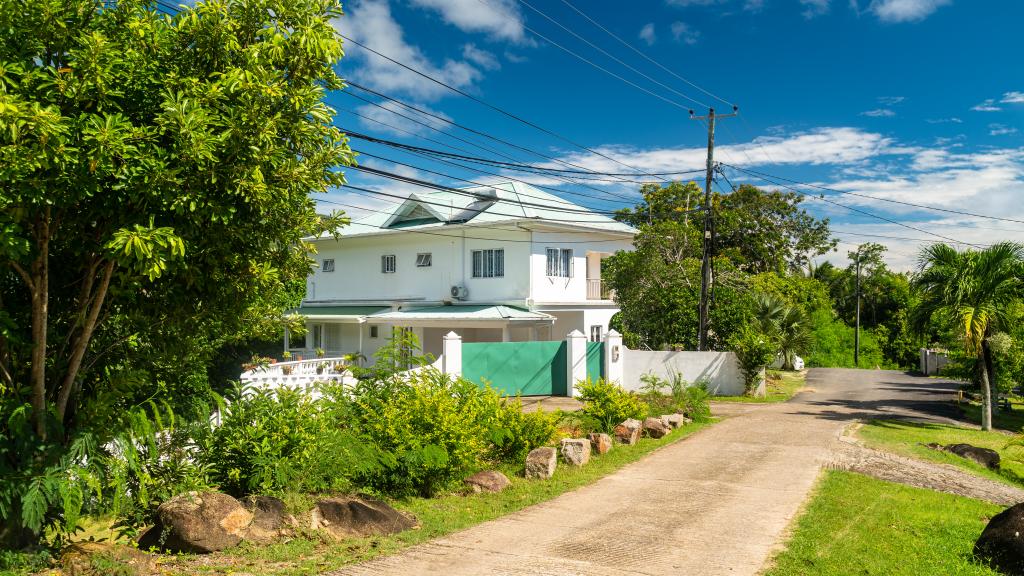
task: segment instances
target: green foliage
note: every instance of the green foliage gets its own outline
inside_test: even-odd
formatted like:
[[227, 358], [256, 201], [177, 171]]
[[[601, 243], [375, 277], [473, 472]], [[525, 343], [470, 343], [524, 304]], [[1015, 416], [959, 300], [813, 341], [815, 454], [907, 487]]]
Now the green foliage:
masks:
[[589, 378], [576, 384], [577, 397], [583, 404], [581, 411], [582, 415], [593, 422], [597, 431], [610, 433], [616, 425], [627, 419], [636, 419], [643, 418], [647, 412], [647, 405], [636, 395], [626, 391], [614, 383], [601, 378], [594, 380]]
[[748, 394], [752, 393], [760, 383], [763, 371], [766, 367], [775, 357], [777, 347], [770, 337], [757, 328], [752, 326], [746, 326], [733, 336], [730, 342], [731, 350], [736, 354], [744, 380], [745, 387]]
[[[810, 319], [814, 339], [807, 358], [807, 367], [837, 367], [854, 368], [855, 329], [834, 316], [830, 310], [818, 310]], [[862, 328], [860, 340], [860, 366], [870, 368], [878, 367], [885, 368], [893, 368], [898, 367], [887, 361], [872, 330]]]
[[557, 412], [546, 412], [539, 410], [528, 413], [523, 413], [520, 399], [505, 399], [497, 413], [490, 436], [492, 458], [504, 462], [521, 462], [532, 449], [550, 444], [555, 436], [561, 415]]
[[310, 393], [302, 390], [283, 388], [272, 391], [254, 388], [243, 388], [238, 390], [225, 409], [220, 426], [214, 427], [203, 449], [203, 457], [209, 464], [211, 482], [227, 493], [237, 496], [249, 494], [281, 494], [287, 491], [313, 492], [349, 489], [355, 477], [373, 474], [378, 470], [386, 456], [378, 454], [374, 446], [368, 445], [342, 421], [336, 418], [345, 411], [331, 402], [318, 403]]
[[711, 419], [710, 400], [711, 395], [706, 381], [700, 381], [690, 384], [680, 374], [673, 374], [669, 381], [652, 374], [646, 374], [640, 377], [643, 384], [641, 391], [641, 397], [648, 407], [647, 416], [657, 416], [673, 413], [682, 413], [695, 422], [706, 422]]

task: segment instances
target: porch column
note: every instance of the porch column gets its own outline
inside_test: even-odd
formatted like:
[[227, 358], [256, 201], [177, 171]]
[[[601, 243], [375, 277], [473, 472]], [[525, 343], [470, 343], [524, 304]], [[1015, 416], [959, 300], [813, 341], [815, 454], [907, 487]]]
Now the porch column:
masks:
[[462, 372], [462, 360], [461, 356], [462, 350], [462, 339], [457, 333], [451, 331], [443, 337], [442, 368], [443, 373], [455, 376], [461, 376]]
[[585, 335], [578, 330], [574, 330], [566, 336], [567, 384], [570, 397], [576, 397], [576, 389], [575, 384], [581, 381], [585, 381], [587, 377], [586, 354], [587, 339]]
[[530, 340], [533, 341], [538, 341], [540, 340], [539, 335], [539, 328], [536, 326], [532, 326], [530, 330]]
[[624, 376], [626, 350], [622, 343], [622, 337], [616, 330], [612, 329], [607, 332], [604, 343], [604, 373], [607, 381], [622, 385]]
[[510, 329], [507, 323], [502, 327], [502, 342], [511, 342], [510, 335]]
[[284, 350], [285, 352], [289, 351], [290, 345], [290, 331], [288, 327], [285, 327], [284, 332]]
[[357, 356], [356, 360], [357, 364], [361, 366], [363, 362], [362, 358], [363, 352], [363, 338], [364, 324], [362, 323], [357, 324], [358, 330], [358, 341]]

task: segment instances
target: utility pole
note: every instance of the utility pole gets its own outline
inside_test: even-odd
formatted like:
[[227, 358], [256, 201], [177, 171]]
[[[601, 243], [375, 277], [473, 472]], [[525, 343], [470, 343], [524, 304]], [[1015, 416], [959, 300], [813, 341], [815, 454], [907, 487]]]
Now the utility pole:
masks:
[[715, 166], [714, 159], [714, 132], [717, 119], [738, 116], [738, 107], [733, 105], [733, 113], [724, 115], [716, 115], [714, 108], [709, 108], [708, 116], [695, 116], [693, 110], [690, 110], [690, 118], [696, 120], [707, 120], [708, 131], [706, 173], [706, 184], [704, 194], [704, 227], [702, 257], [702, 277], [699, 307], [698, 352], [706, 350], [708, 345], [707, 340], [709, 312], [708, 296], [712, 279], [712, 245], [713, 226], [711, 204], [713, 175]]
[[856, 272], [855, 291], [856, 301], [855, 352], [855, 367], [859, 367], [860, 328], [861, 299], [860, 276], [861, 263], [860, 258], [860, 252], [861, 248], [859, 245], [856, 252], [855, 266]]

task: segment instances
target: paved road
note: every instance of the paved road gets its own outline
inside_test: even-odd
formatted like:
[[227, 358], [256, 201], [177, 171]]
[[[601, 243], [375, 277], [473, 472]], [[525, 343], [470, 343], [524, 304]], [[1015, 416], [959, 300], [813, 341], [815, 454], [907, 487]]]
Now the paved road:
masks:
[[832, 444], [851, 419], [893, 417], [945, 422], [956, 415], [950, 406], [953, 385], [932, 379], [911, 377], [898, 372], [815, 369], [808, 376], [808, 389], [787, 403], [734, 409], [731, 417], [683, 441], [667, 447], [591, 485], [502, 518], [409, 549], [397, 555], [346, 568], [334, 574], [369, 575], [617, 575], [621, 574], [752, 575], [758, 572], [813, 485], [823, 463], [828, 462]]

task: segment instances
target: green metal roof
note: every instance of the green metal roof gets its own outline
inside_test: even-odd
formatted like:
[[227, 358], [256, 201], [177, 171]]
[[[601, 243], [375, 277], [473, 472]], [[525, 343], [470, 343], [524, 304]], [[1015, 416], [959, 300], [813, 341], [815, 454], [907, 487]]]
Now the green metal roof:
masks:
[[499, 320], [550, 320], [554, 318], [546, 313], [528, 311], [520, 308], [502, 305], [448, 305], [412, 308], [399, 311], [386, 312], [375, 315], [372, 319], [389, 320], [472, 320], [488, 321]]
[[381, 306], [320, 306], [307, 305], [296, 308], [286, 310], [286, 314], [296, 313], [306, 316], [326, 316], [355, 317], [368, 316], [389, 309], [389, 307]]

